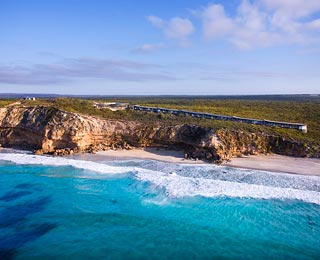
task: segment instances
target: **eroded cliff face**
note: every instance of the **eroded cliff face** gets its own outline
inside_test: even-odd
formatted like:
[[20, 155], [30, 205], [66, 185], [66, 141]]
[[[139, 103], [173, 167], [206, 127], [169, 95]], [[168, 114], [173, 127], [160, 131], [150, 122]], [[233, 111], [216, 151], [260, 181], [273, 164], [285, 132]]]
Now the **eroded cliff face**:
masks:
[[[209, 128], [192, 125], [181, 125], [171, 126], [151, 125], [130, 121], [110, 120], [67, 112], [48, 107], [8, 107], [0, 109], [0, 144], [5, 147], [15, 147], [33, 150], [37, 153], [46, 153], [60, 155], [83, 151], [91, 152], [113, 148], [130, 149], [134, 147], [160, 146], [184, 150], [186, 158], [195, 158], [218, 162], [229, 159], [233, 156], [245, 154], [256, 154], [272, 152], [297, 156], [307, 156], [311, 154], [306, 145], [261, 134], [239, 132], [222, 129], [216, 132]], [[319, 146], [316, 151], [312, 153], [314, 157], [319, 157]]]

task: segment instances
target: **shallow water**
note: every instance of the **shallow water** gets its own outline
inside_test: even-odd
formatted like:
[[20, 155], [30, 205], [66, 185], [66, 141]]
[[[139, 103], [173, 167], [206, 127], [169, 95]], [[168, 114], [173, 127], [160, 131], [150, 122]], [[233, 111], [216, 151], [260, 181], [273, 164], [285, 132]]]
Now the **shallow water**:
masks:
[[98, 163], [23, 154], [9, 154], [1, 153], [0, 158], [0, 259], [195, 259], [320, 259], [320, 178], [313, 176], [301, 176], [205, 165], [178, 165], [152, 161], [133, 160]]

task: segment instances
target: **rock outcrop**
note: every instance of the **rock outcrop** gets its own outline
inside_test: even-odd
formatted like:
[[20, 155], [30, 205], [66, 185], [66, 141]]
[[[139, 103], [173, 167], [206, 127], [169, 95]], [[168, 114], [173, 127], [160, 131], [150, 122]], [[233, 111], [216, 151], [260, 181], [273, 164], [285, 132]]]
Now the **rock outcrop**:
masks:
[[220, 162], [243, 154], [257, 154], [273, 152], [295, 156], [304, 157], [308, 156], [319, 157], [319, 147], [311, 148], [306, 144], [284, 139], [279, 137], [269, 136], [259, 133], [250, 133], [221, 129], [216, 132], [209, 128], [193, 125], [186, 125], [164, 126], [131, 121], [109, 120], [96, 117], [72, 113], [49, 107], [40, 106], [36, 107], [13, 107], [0, 108], [0, 144], [4, 147], [14, 147], [34, 150], [36, 154], [47, 154], [62, 155], [80, 152], [92, 152], [109, 149], [131, 149], [135, 147], [160, 146], [175, 149], [184, 149], [186, 158], [203, 159], [210, 161]]

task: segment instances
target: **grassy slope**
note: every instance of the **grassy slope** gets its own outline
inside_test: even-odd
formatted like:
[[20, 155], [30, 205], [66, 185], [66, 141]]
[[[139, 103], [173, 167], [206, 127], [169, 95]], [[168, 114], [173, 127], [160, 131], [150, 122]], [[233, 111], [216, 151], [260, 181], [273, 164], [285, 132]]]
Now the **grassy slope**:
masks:
[[0, 107], [3, 107], [12, 103], [16, 102], [18, 100], [12, 99], [8, 99], [4, 100], [0, 100]]
[[[197, 119], [190, 117], [179, 116], [129, 111], [121, 111], [113, 112], [109, 110], [101, 110], [95, 109], [92, 105], [92, 100], [88, 100], [63, 98], [59, 99], [28, 101], [23, 104], [32, 106], [39, 105], [53, 106], [64, 110], [103, 117], [111, 119], [116, 119], [131, 120], [145, 122], [149, 124], [159, 124], [170, 125], [175, 124], [188, 123], [211, 127], [215, 129], [225, 128], [254, 132], [264, 132], [269, 134], [280, 135], [284, 137], [297, 139], [314, 143], [320, 144], [320, 100], [289, 101], [285, 100], [265, 100], [209, 99], [173, 98], [148, 98], [140, 99], [136, 98], [116, 100], [128, 102], [132, 104], [137, 104], [151, 106], [155, 106], [206, 112], [225, 115], [230, 115], [253, 118], [303, 123], [308, 125], [308, 133], [304, 134], [298, 131], [271, 127], [266, 127], [232, 122]], [[13, 101], [0, 101], [0, 107]]]

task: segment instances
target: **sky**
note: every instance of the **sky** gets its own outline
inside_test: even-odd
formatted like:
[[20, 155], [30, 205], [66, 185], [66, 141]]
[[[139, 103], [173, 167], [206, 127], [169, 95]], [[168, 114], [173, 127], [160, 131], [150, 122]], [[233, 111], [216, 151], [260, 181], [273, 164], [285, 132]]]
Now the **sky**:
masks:
[[0, 0], [0, 93], [42, 93], [90, 95], [240, 95], [273, 94], [320, 94], [320, 0], [158, 0]]

